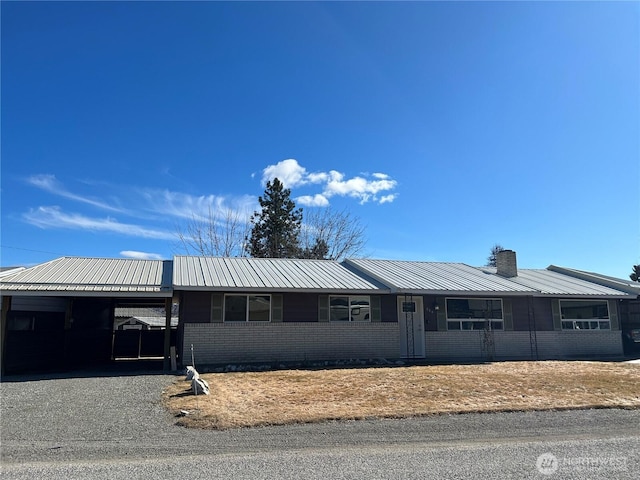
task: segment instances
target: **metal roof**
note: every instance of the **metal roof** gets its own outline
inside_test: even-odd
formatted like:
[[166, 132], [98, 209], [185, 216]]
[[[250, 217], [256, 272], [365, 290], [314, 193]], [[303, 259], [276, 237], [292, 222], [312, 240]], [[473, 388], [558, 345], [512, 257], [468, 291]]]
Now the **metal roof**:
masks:
[[25, 267], [0, 267], [0, 277], [4, 277], [6, 276], [13, 275], [21, 271], [25, 270]]
[[591, 272], [550, 265], [547, 269], [548, 270], [556, 272], [577, 278], [625, 292], [634, 295], [640, 295], [640, 283], [627, 279], [622, 279]]
[[[115, 318], [124, 317], [128, 318], [133, 317], [139, 318], [144, 317], [158, 317], [165, 318], [165, 309], [161, 307], [124, 307], [116, 306], [114, 311]], [[172, 308], [171, 316], [177, 318], [178, 314], [178, 308]]]
[[543, 295], [554, 295], [593, 296], [603, 296], [628, 297], [627, 293], [620, 290], [611, 288], [592, 282], [573, 277], [546, 269], [522, 269], [518, 271], [518, 276], [510, 279], [515, 282], [533, 288]]
[[171, 278], [171, 261], [74, 257], [63, 257], [58, 259], [29, 268], [12, 275], [0, 278], [0, 288], [4, 294], [23, 295], [31, 294], [46, 295], [65, 294], [103, 296], [155, 296], [172, 297]]
[[582, 297], [589, 296], [606, 296], [624, 298], [629, 296], [625, 291], [549, 270], [519, 269], [516, 277], [507, 278], [497, 275], [495, 268], [485, 267], [478, 268], [459, 263], [426, 262], [358, 259], [345, 261], [345, 263], [390, 287], [393, 292], [411, 293], [463, 294], [467, 293], [488, 294], [545, 296], [557, 295]]
[[[132, 320], [136, 321], [143, 324], [147, 325], [150, 327], [166, 327], [166, 318], [161, 316], [157, 317], [131, 316], [132, 317], [120, 317], [115, 321], [120, 325], [124, 325]], [[176, 317], [172, 317], [170, 321], [171, 327], [177, 327], [179, 323], [179, 319]], [[122, 321], [126, 318], [124, 322]]]
[[421, 293], [446, 293], [450, 294], [465, 293], [532, 294], [534, 289], [514, 282], [494, 274], [460, 263], [425, 262], [393, 260], [348, 259], [345, 264], [368, 275], [391, 288], [393, 292], [404, 293]]
[[505, 278], [496, 274], [495, 268], [484, 267], [478, 268], [459, 263], [423, 262], [392, 260], [352, 259], [341, 262], [325, 260], [235, 258], [177, 256], [173, 261], [71, 257], [64, 257], [26, 269], [16, 270], [0, 278], [0, 289], [3, 295], [56, 295], [128, 297], [172, 297], [172, 290], [238, 291], [255, 292], [268, 290], [273, 291], [368, 293], [411, 293], [501, 295], [564, 296], [586, 297], [593, 296], [621, 298], [635, 297], [640, 294], [640, 287], [624, 280], [592, 273], [552, 266], [545, 269], [519, 269], [517, 277]]
[[175, 290], [258, 291], [270, 290], [281, 291], [333, 292], [343, 291], [347, 293], [370, 292], [380, 290], [389, 291], [382, 286], [354, 273], [336, 261], [326, 260], [251, 258], [229, 258], [186, 256], [176, 256], [174, 260], [173, 283]]
[[[609, 296], [623, 298], [629, 297], [628, 293], [616, 288], [611, 288], [589, 281], [580, 279], [548, 269], [518, 269], [518, 276], [509, 278], [509, 280], [534, 289], [536, 292], [535, 296], [546, 296], [555, 295], [584, 297], [589, 296]], [[483, 271], [495, 274], [496, 269], [491, 267], [480, 267]]]
[[[166, 319], [163, 317], [142, 317], [134, 316], [136, 317], [131, 317], [141, 323], [145, 324], [151, 327], [166, 327]], [[179, 322], [177, 317], [172, 317], [170, 321], [171, 327], [177, 327]]]

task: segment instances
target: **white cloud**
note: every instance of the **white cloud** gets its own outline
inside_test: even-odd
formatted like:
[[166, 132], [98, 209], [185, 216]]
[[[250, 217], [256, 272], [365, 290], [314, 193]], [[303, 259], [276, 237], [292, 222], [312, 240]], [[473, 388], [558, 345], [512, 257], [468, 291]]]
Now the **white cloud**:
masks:
[[28, 183], [36, 187], [48, 192], [68, 199], [87, 204], [106, 210], [117, 212], [123, 212], [122, 208], [115, 207], [104, 202], [70, 192], [56, 179], [55, 175], [47, 174], [40, 174], [36, 175], [33, 175], [27, 178]]
[[312, 196], [310, 195], [301, 196], [296, 198], [296, 202], [300, 204], [305, 206], [324, 207], [329, 205], [329, 201], [323, 194], [317, 194]]
[[[330, 178], [323, 193], [328, 197], [336, 195], [353, 197], [359, 199], [361, 203], [365, 203], [371, 200], [383, 203], [376, 195], [380, 192], [394, 190], [398, 183], [385, 174], [376, 174], [372, 175], [378, 180], [372, 180], [357, 176], [344, 181], [344, 174], [333, 170], [329, 172]], [[386, 202], [390, 201], [389, 199], [390, 195], [385, 195]]]
[[386, 180], [390, 178], [389, 175], [382, 173], [374, 173], [371, 175], [375, 178], [382, 180]]
[[274, 165], [269, 165], [263, 170], [262, 183], [263, 187], [269, 181], [278, 178], [283, 184], [284, 188], [294, 188], [311, 183], [313, 184], [325, 182], [327, 178], [327, 174], [322, 172], [312, 173], [307, 173], [306, 169], [299, 164], [296, 159], [287, 159], [281, 161]]
[[379, 172], [371, 174], [363, 174], [350, 178], [345, 178], [345, 174], [336, 170], [310, 173], [294, 159], [286, 159], [274, 165], [270, 165], [263, 170], [262, 184], [277, 177], [287, 189], [313, 184], [325, 184], [321, 194], [299, 196], [296, 200], [301, 204], [309, 206], [328, 206], [330, 197], [337, 196], [343, 196], [355, 198], [364, 203], [371, 201], [381, 203], [388, 203], [393, 201], [397, 195], [391, 193], [378, 197], [378, 193], [394, 191], [398, 183], [387, 174]]
[[317, 173], [312, 173], [308, 174], [307, 178], [309, 182], [314, 184], [323, 183], [327, 181], [330, 175], [324, 172], [315, 172]]
[[111, 218], [93, 218], [74, 213], [69, 214], [62, 212], [59, 207], [52, 206], [52, 207], [43, 206], [31, 210], [22, 216], [28, 223], [41, 228], [64, 228], [80, 230], [98, 231], [119, 234], [129, 236], [154, 239], [169, 240], [175, 240], [175, 234], [166, 231], [147, 228], [139, 225], [120, 223], [116, 220]]
[[305, 183], [306, 169], [299, 165], [295, 159], [287, 159], [281, 161], [274, 165], [269, 165], [263, 170], [262, 183], [264, 186], [269, 181], [278, 178], [282, 183], [285, 188], [292, 188], [301, 185]]
[[154, 253], [143, 252], [130, 250], [125, 250], [120, 252], [120, 255], [124, 257], [129, 258], [145, 260], [163, 260], [164, 258], [162, 255]]

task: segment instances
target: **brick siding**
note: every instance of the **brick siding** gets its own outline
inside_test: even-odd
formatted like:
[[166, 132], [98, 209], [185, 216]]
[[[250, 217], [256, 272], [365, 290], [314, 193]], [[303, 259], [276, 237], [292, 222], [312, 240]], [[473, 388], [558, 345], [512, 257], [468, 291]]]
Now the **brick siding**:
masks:
[[266, 323], [244, 322], [215, 324], [207, 323], [193, 323], [184, 325], [184, 350], [185, 361], [190, 362], [191, 343], [193, 345], [196, 364], [215, 364], [249, 362], [292, 362], [296, 361], [399, 358], [399, 331], [397, 323], [361, 323], [355, 322], [333, 323]]
[[[400, 334], [397, 323], [360, 323], [354, 322], [336, 323], [249, 323], [193, 323], [184, 325], [184, 349], [185, 361], [189, 361], [191, 344], [193, 344], [196, 364], [214, 364], [260, 362], [287, 362], [329, 360], [372, 359], [380, 358], [397, 359], [400, 355]], [[497, 331], [493, 333], [494, 347], [489, 349], [483, 340], [482, 331], [430, 332], [426, 333], [426, 360], [442, 361], [515, 360], [535, 359], [535, 349], [532, 354], [529, 332]], [[617, 358], [623, 355], [621, 335], [619, 331], [538, 331], [537, 336], [537, 359]]]
[[[621, 333], [617, 331], [538, 331], [536, 335], [537, 341], [537, 359], [607, 358], [612, 357], [619, 357], [623, 356]], [[489, 352], [483, 339], [482, 331], [456, 331], [454, 332], [428, 332], [426, 336], [426, 345], [427, 359], [440, 360], [482, 360], [490, 358]], [[532, 351], [529, 332], [513, 332], [495, 331], [494, 336], [494, 343], [493, 358], [497, 360], [516, 359], [535, 359], [535, 349], [532, 356]]]

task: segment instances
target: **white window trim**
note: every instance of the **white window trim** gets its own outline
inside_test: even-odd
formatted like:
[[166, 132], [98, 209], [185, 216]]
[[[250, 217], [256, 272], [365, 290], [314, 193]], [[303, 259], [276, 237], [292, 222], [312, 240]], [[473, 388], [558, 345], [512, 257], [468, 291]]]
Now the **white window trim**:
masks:
[[[329, 309], [329, 319], [331, 322], [342, 323], [347, 323], [351, 322], [356, 323], [370, 323], [372, 311], [371, 310], [371, 295], [351, 295], [347, 294], [343, 295], [335, 294], [337, 295], [329, 295], [328, 301]], [[349, 306], [348, 304], [349, 316], [349, 320], [331, 320], [331, 298], [339, 298], [344, 297], [348, 298]], [[352, 305], [352, 299], [356, 297], [363, 297], [367, 298], [368, 302], [369, 310], [369, 318], [364, 320], [352, 320], [351, 313], [351, 308], [358, 308], [358, 305]]]
[[[463, 322], [468, 322], [481, 323], [484, 325], [487, 320], [489, 321], [489, 329], [496, 331], [504, 331], [504, 304], [502, 298], [488, 297], [445, 297], [445, 312], [447, 327], [447, 331], [457, 332], [460, 331], [475, 331], [484, 330], [484, 326], [480, 329], [463, 329], [462, 326]], [[463, 319], [457, 318], [449, 318], [448, 313], [448, 300], [467, 300], [500, 301], [501, 318], [480, 319], [474, 318]], [[459, 323], [459, 329], [449, 329], [449, 323]], [[493, 328], [492, 324], [495, 322], [501, 322], [501, 328]]]
[[[558, 304], [561, 320], [561, 329], [564, 331], [579, 331], [583, 332], [594, 331], [611, 331], [611, 317], [609, 309], [609, 302], [606, 300], [578, 299], [559, 299]], [[568, 318], [564, 318], [562, 314], [562, 306], [563, 302], [569, 303], [570, 302], [584, 302], [603, 303], [607, 309], [607, 318], [584, 318], [580, 319]], [[581, 328], [576, 324], [586, 322], [589, 326], [589, 328]], [[606, 322], [609, 328], [600, 328], [600, 322]], [[572, 325], [572, 328], [565, 328], [565, 323], [569, 323], [570, 321]], [[593, 322], [597, 323], [597, 328], [591, 328], [592, 321]]]
[[[230, 293], [228, 294], [224, 294], [223, 303], [223, 308], [222, 317], [224, 323], [237, 323], [237, 324], [250, 322], [255, 323], [270, 323], [272, 320], [272, 294], [265, 294], [253, 293], [249, 294], [237, 293]], [[265, 321], [266, 320], [249, 320], [250, 311], [249, 310], [249, 297], [256, 297], [254, 296], [269, 297], [269, 319]], [[246, 297], [246, 315], [244, 321], [236, 320], [226, 320], [226, 297]]]

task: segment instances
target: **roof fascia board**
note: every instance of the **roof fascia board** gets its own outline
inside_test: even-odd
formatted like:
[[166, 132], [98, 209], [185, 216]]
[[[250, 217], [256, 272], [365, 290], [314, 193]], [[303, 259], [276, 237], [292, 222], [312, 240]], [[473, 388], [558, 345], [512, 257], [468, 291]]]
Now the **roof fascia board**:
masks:
[[384, 295], [392, 293], [389, 289], [349, 289], [337, 287], [333, 289], [329, 288], [319, 288], [315, 289], [307, 288], [301, 289], [289, 288], [245, 287], [175, 287], [174, 290], [176, 293], [181, 292], [219, 292], [226, 293], [230, 292], [253, 293], [262, 293], [266, 294], [277, 293], [314, 293], [323, 294], [332, 293], [330, 294], [342, 293], [360, 295]]
[[545, 293], [533, 291], [524, 292], [484, 291], [474, 291], [464, 290], [460, 291], [452, 290], [409, 290], [401, 289], [391, 293], [399, 295], [434, 295], [457, 296], [479, 296], [486, 297], [491, 296], [496, 297], [523, 297], [546, 298], [570, 298], [593, 299], [597, 298], [616, 299], [627, 299], [634, 296], [622, 293], [618, 295], [596, 294], [576, 294], [554, 293]]
[[56, 291], [52, 290], [2, 290], [0, 296], [13, 296], [58, 297], [92, 297], [111, 298], [115, 297], [122, 298], [173, 298], [173, 292], [128, 292], [106, 291], [86, 291], [60, 290]]
[[539, 293], [532, 296], [538, 298], [558, 298], [563, 299], [567, 298], [576, 299], [621, 299], [619, 300], [628, 299], [633, 299], [635, 296], [623, 293], [617, 294], [575, 294], [553, 293]]
[[428, 290], [406, 289], [398, 289], [392, 293], [400, 295], [431, 295], [474, 296], [481, 296], [485, 297], [490, 296], [498, 296], [503, 297], [507, 296], [512, 297], [516, 296], [523, 297], [535, 295], [535, 292], [529, 291], [494, 291], [488, 290], [484, 291], [474, 290]]

